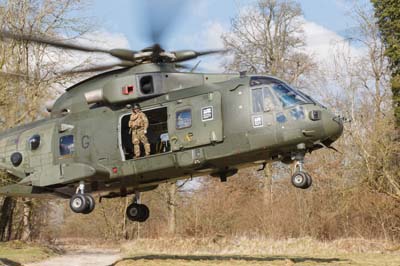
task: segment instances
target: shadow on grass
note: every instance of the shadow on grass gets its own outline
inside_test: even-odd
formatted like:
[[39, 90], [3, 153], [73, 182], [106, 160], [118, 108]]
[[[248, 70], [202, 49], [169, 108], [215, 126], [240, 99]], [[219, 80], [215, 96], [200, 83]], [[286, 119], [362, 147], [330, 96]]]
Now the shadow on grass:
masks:
[[123, 261], [153, 260], [174, 260], [197, 261], [226, 261], [233, 260], [252, 261], [263, 262], [274, 261], [283, 260], [281, 261], [290, 260], [296, 263], [304, 262], [306, 261], [318, 263], [333, 263], [342, 261], [348, 261], [343, 259], [335, 258], [328, 258], [308, 257], [286, 256], [256, 256], [234, 255], [165, 255], [159, 254], [161, 255], [146, 255], [124, 258], [115, 262], [108, 266], [115, 266], [119, 263]]
[[18, 262], [13, 261], [6, 258], [0, 258], [0, 265], [13, 266], [22, 266], [22, 264]]

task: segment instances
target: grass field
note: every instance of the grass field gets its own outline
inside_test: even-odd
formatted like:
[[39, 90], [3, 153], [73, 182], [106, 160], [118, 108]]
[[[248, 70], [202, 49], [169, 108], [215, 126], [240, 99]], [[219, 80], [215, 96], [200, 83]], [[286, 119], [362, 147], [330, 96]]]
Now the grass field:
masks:
[[58, 253], [56, 251], [47, 247], [34, 244], [30, 243], [31, 244], [27, 244], [17, 241], [10, 241], [12, 242], [0, 243], [0, 265], [18, 266], [28, 262], [40, 261], [55, 255]]
[[195, 266], [218, 265], [229, 265], [236, 266], [253, 265], [290, 266], [294, 265], [315, 266], [319, 265], [326, 266], [342, 265], [383, 266], [400, 266], [400, 254], [339, 254], [335, 256], [327, 257], [311, 254], [308, 256], [288, 256], [284, 255], [278, 256], [232, 256], [211, 256], [207, 255], [203, 256], [199, 255], [195, 256], [151, 255], [143, 256], [139, 256], [123, 259], [113, 265], [116, 266], [153, 266], [157, 265], [162, 266]]
[[[332, 241], [319, 241], [309, 238], [303, 238], [279, 240], [266, 239], [230, 238], [218, 236], [214, 238], [196, 238], [190, 239], [184, 238], [140, 239], [123, 243], [102, 241], [88, 245], [76, 245], [68, 246], [66, 242], [62, 245], [68, 254], [50, 259], [53, 263], [44, 262], [44, 265], [60, 266], [59, 262], [64, 259], [64, 265], [69, 265], [79, 257], [84, 266], [87, 261], [94, 261], [93, 256], [99, 257], [106, 256], [111, 246], [114, 251], [108, 255], [116, 257], [107, 261], [114, 261], [119, 258], [123, 258], [111, 264], [102, 260], [102, 266], [131, 266], [135, 265], [150, 266], [185, 266], [230, 265], [234, 266], [255, 265], [288, 266], [298, 265], [311, 266], [357, 265], [374, 266], [400, 266], [400, 247], [396, 244], [378, 240], [352, 239], [344, 239]], [[61, 253], [53, 249], [33, 244], [26, 244], [19, 242], [0, 243], [0, 265], [19, 266], [28, 262], [41, 261]], [[74, 249], [77, 253], [71, 253]]]
[[215, 238], [213, 239], [176, 239], [140, 240], [124, 244], [122, 249], [126, 257], [113, 265], [116, 266], [131, 266], [135, 265], [152, 266], [184, 266], [229, 265], [237, 266], [248, 265], [257, 265], [290, 266], [294, 265], [317, 266], [321, 265], [332, 266], [337, 265], [400, 266], [400, 252], [396, 250], [391, 250], [393, 244], [380, 241], [372, 241], [360, 239], [348, 239], [326, 242], [317, 241], [309, 238], [280, 240], [256, 239], [233, 239]]

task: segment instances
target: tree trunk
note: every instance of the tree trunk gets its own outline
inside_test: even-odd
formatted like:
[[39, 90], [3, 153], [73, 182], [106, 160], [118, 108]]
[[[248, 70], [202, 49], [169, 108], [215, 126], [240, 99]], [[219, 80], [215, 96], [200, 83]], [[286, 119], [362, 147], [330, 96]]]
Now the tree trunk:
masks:
[[8, 241], [11, 239], [12, 231], [12, 223], [13, 213], [16, 203], [15, 199], [14, 199], [10, 197], [5, 197], [3, 203], [1, 210], [0, 217], [0, 241]]
[[264, 203], [267, 208], [269, 206], [271, 209], [272, 211], [273, 199], [273, 183], [272, 174], [273, 172], [272, 165], [271, 163], [267, 163], [264, 170], [264, 178], [265, 176], [264, 183], [264, 189], [263, 193]]
[[130, 204], [129, 197], [125, 197], [125, 205], [123, 215], [123, 219], [122, 234], [124, 239], [127, 240], [129, 239], [129, 236], [127, 228], [127, 224], [128, 220], [126, 212], [127, 208], [129, 205]]
[[167, 190], [168, 194], [168, 233], [170, 236], [174, 236], [176, 232], [176, 209], [175, 211], [176, 203], [176, 183], [172, 183], [167, 185], [168, 186]]
[[30, 200], [26, 199], [23, 203], [23, 225], [21, 239], [23, 241], [27, 241], [31, 240], [31, 221], [32, 207], [32, 203]]

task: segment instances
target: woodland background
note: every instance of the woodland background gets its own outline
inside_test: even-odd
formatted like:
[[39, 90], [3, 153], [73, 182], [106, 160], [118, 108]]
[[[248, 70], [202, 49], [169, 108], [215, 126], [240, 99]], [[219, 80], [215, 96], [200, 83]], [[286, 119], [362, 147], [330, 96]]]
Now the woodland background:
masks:
[[[314, 179], [313, 186], [307, 190], [295, 189], [290, 183], [291, 167], [280, 163], [273, 163], [263, 171], [257, 171], [258, 167], [243, 169], [224, 184], [211, 177], [205, 177], [162, 185], [156, 190], [143, 194], [142, 201], [149, 206], [152, 215], [144, 225], [127, 221], [125, 210], [132, 198], [104, 199], [92, 214], [86, 216], [73, 214], [64, 200], [53, 201], [4, 197], [0, 199], [0, 240], [5, 241], [17, 239], [51, 241], [64, 238], [79, 238], [105, 240], [172, 237], [217, 239], [227, 237], [264, 238], [280, 239], [306, 237], [324, 240], [347, 238], [377, 239], [395, 242], [400, 242], [400, 114], [399, 110], [400, 64], [400, 4], [396, 1], [372, 1], [374, 8], [370, 9], [358, 1], [349, 3], [350, 14], [358, 21], [358, 28], [349, 29], [347, 41], [332, 44], [331, 60], [325, 64], [304, 49], [301, 6], [297, 2], [289, 0], [260, 0], [251, 9], [232, 18], [231, 30], [222, 36], [226, 48], [231, 49], [231, 59], [223, 65], [227, 72], [246, 70], [250, 73], [268, 73], [280, 77], [317, 98], [331, 109], [339, 111], [351, 121], [345, 124], [344, 134], [334, 145], [340, 152], [325, 149], [314, 152], [306, 158], [306, 167]], [[0, 120], [0, 127], [4, 129], [48, 116], [43, 106], [46, 101], [53, 99], [69, 84], [84, 77], [64, 74], [62, 69], [72, 61], [77, 67], [90, 65], [94, 58], [69, 59], [75, 55], [65, 51], [56, 51], [44, 45], [0, 39]], [[13, 31], [76, 41], [97, 28], [88, 19], [77, 15], [80, 10], [89, 7], [78, 0], [0, 0], [0, 27]], [[3, 172], [1, 183], [18, 182]], [[350, 47], [349, 43], [356, 43], [363, 49], [356, 53]]]

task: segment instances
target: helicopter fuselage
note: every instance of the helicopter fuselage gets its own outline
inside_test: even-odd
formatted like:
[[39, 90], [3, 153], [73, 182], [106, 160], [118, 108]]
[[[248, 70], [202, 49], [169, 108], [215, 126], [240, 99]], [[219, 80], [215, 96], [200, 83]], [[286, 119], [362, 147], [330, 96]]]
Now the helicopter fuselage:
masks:
[[[19, 196], [43, 196], [51, 194], [68, 198], [74, 194], [79, 183], [85, 183], [87, 192], [99, 193], [108, 192], [123, 195], [155, 188], [158, 184], [192, 176], [213, 175], [223, 179], [237, 172], [238, 168], [271, 161], [282, 161], [288, 163], [310, 151], [329, 146], [342, 134], [343, 128], [341, 119], [319, 103], [280, 80], [266, 75], [243, 75], [182, 73], [166, 69], [147, 69], [145, 65], [125, 70], [120, 70], [100, 75], [78, 84], [68, 90], [50, 107], [51, 117], [28, 125], [9, 130], [0, 136], [0, 166], [15, 177], [16, 184], [0, 188], [0, 194]], [[148, 138], [151, 145], [151, 155], [134, 159], [128, 123], [131, 112], [129, 104], [139, 103], [149, 120]]]

